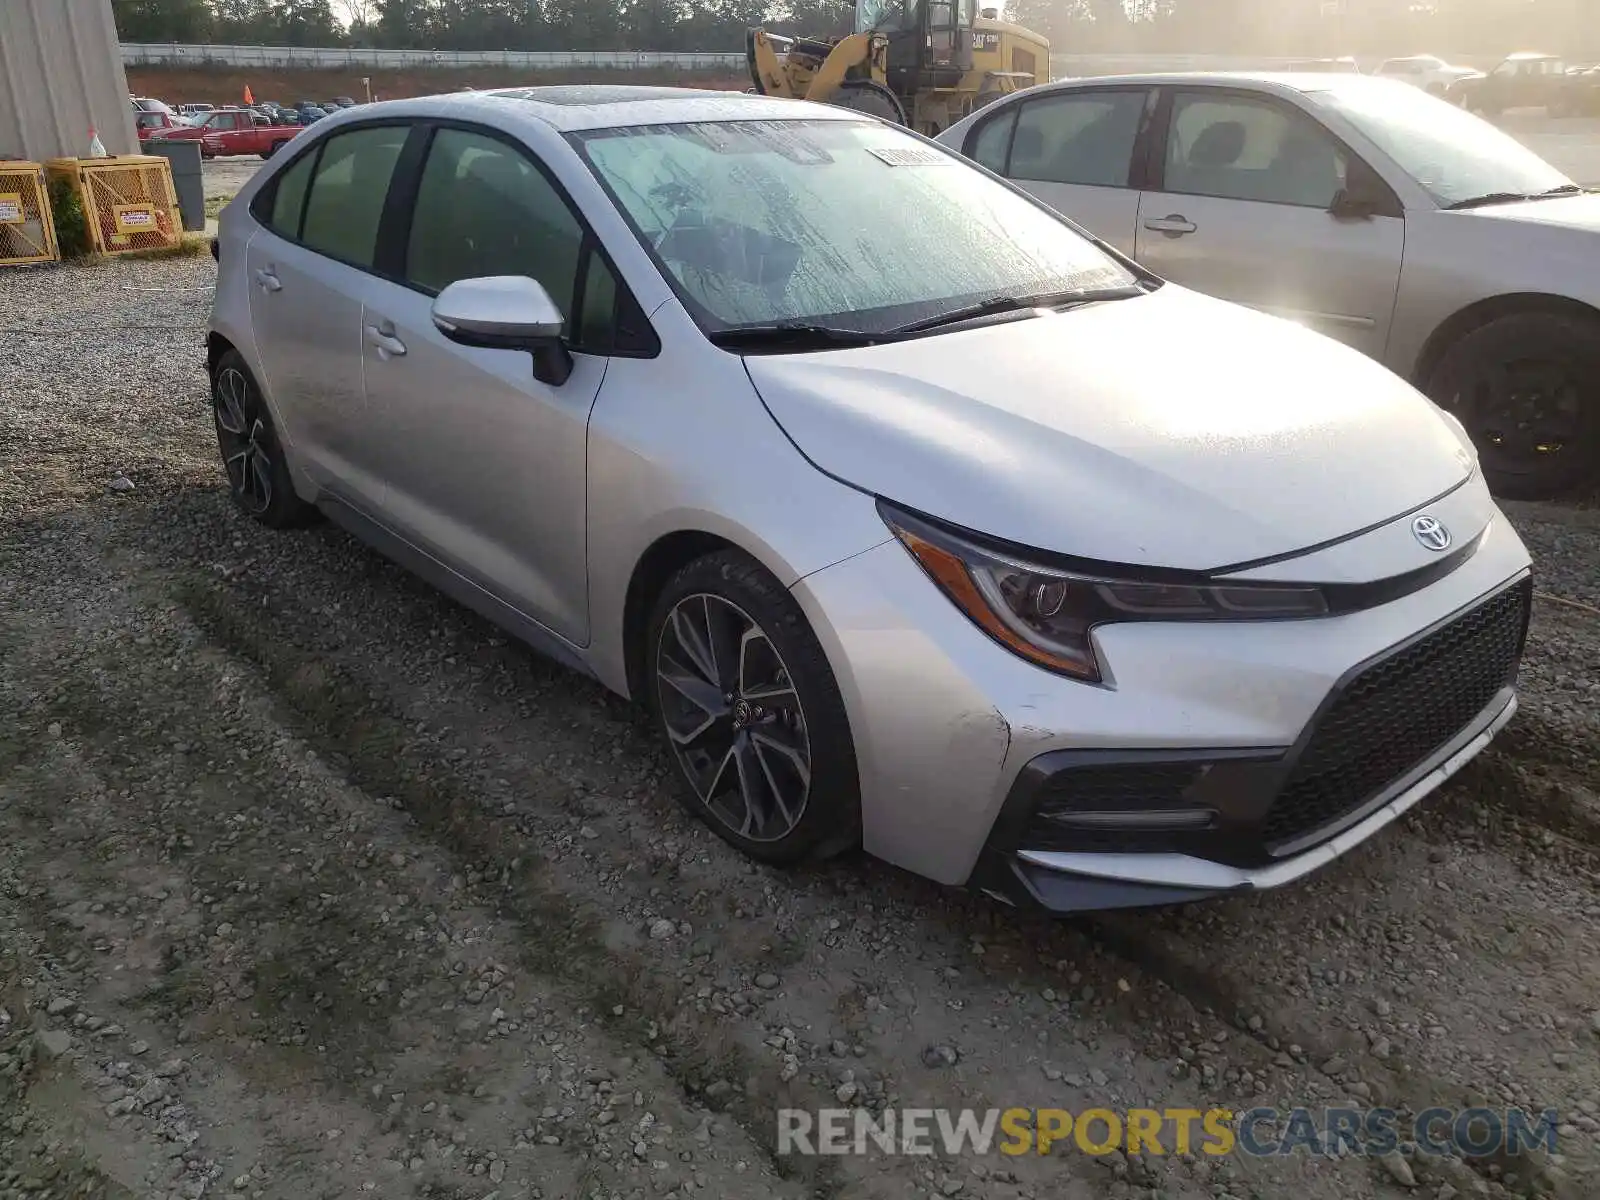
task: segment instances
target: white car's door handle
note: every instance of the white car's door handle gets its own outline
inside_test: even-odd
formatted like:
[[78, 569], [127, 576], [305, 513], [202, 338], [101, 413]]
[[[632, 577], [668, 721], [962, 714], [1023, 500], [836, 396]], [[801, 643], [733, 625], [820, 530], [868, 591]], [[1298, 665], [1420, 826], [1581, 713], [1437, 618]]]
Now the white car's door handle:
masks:
[[1176, 237], [1191, 234], [1197, 231], [1198, 226], [1181, 215], [1174, 214], [1160, 219], [1153, 218], [1144, 220], [1144, 228], [1149, 231], [1161, 233]]
[[367, 343], [379, 351], [380, 356], [403, 356], [408, 352], [405, 344], [392, 334], [392, 329], [386, 330], [376, 325], [367, 325], [365, 329]]
[[276, 292], [282, 289], [282, 284], [272, 268], [262, 268], [255, 271], [255, 280], [262, 289], [267, 292]]

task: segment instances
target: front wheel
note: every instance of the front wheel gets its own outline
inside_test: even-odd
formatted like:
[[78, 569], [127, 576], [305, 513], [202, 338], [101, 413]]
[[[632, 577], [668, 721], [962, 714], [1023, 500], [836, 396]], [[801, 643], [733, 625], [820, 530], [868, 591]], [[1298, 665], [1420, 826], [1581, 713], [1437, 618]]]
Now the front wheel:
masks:
[[870, 80], [856, 80], [841, 82], [835, 94], [829, 101], [833, 105], [865, 113], [901, 125], [907, 125], [909, 120], [901, 101], [885, 86]]
[[728, 548], [682, 567], [658, 597], [649, 621], [644, 672], [646, 699], [685, 786], [679, 791], [685, 807], [736, 848], [759, 860], [781, 864], [829, 855], [856, 845], [860, 835], [860, 790], [852, 739], [839, 688], [821, 647], [796, 601], [769, 572], [743, 553]]
[[1446, 351], [1427, 379], [1426, 391], [1440, 406], [1457, 415], [1477, 446], [1486, 481], [1497, 496], [1515, 499], [1551, 499], [1600, 480], [1600, 320], [1575, 314], [1524, 311], [1497, 318], [1467, 333]]

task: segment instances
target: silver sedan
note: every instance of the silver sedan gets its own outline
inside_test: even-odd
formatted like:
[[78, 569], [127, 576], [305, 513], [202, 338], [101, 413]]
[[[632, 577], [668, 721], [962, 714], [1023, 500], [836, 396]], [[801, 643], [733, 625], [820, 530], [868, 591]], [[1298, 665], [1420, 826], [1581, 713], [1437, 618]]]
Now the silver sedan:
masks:
[[[1509, 719], [1531, 595], [1528, 554], [1492, 502], [1462, 427], [1377, 363], [1296, 326], [1168, 284], [1094, 243], [1043, 205], [911, 133], [844, 109], [757, 97], [656, 89], [555, 87], [399, 101], [335, 113], [293, 142], [222, 212], [209, 346], [217, 438], [238, 505], [273, 528], [325, 514], [547, 653], [649, 706], [692, 811], [745, 853], [780, 863], [857, 845], [923, 875], [1058, 909], [1171, 901], [1295, 880], [1388, 824], [1475, 755]], [[1308, 374], [1285, 404], [1285, 377]]]
[[[1300, 321], [1381, 361], [1458, 415], [1476, 440], [1492, 486], [1503, 495], [1534, 498], [1560, 494], [1600, 479], [1600, 199], [1488, 122], [1400, 82], [1359, 76], [1178, 74], [1080, 79], [1026, 90], [980, 111], [942, 133], [939, 140], [1021, 186], [1164, 277], [1210, 294]], [[1284, 380], [1286, 403], [1299, 384]]]

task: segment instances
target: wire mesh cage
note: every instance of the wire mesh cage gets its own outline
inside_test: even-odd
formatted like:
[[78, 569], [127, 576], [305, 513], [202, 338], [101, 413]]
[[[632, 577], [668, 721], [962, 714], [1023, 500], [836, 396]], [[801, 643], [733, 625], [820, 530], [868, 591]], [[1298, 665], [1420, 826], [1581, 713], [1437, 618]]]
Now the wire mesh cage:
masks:
[[38, 163], [23, 161], [0, 161], [0, 266], [54, 261], [59, 257], [44, 168]]
[[67, 178], [80, 197], [93, 249], [100, 254], [112, 255], [177, 246], [182, 237], [182, 224], [168, 160], [144, 154], [92, 159], [53, 159], [45, 164], [49, 176]]

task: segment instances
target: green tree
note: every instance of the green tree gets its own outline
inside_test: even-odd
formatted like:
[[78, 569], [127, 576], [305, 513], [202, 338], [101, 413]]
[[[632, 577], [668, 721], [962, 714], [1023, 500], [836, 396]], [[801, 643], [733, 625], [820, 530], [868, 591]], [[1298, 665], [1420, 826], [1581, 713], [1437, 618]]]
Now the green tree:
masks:
[[208, 40], [212, 32], [212, 14], [206, 0], [112, 0], [112, 10], [119, 38], [127, 42], [173, 42], [194, 43]]

